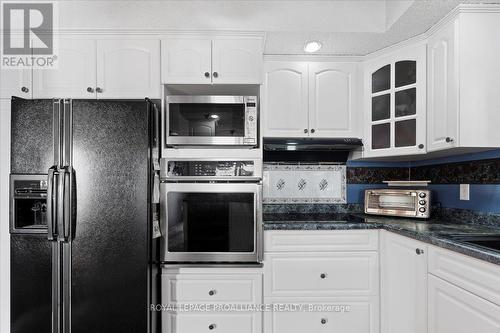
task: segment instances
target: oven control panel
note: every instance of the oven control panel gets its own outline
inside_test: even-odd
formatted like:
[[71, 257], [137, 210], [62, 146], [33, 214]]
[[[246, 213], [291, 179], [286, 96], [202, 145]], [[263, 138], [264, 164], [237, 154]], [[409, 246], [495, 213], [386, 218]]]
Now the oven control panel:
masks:
[[259, 177], [256, 167], [256, 161], [250, 160], [240, 160], [236, 161], [232, 160], [217, 161], [201, 160], [162, 160], [162, 169], [161, 176], [164, 178], [175, 178], [184, 177], [189, 178], [193, 177], [216, 178], [229, 178], [252, 177]]

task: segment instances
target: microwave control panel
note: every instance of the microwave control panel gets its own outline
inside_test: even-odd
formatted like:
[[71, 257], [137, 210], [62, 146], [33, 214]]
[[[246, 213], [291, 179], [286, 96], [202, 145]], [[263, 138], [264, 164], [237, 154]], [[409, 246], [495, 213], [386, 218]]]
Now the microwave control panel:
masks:
[[244, 144], [256, 144], [257, 138], [257, 97], [250, 97], [246, 96], [244, 100], [245, 106], [245, 131]]

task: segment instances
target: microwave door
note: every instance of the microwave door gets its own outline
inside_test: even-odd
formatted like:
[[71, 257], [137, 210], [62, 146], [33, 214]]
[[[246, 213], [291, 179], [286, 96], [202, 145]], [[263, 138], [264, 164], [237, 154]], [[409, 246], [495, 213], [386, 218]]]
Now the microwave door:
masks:
[[261, 225], [260, 198], [261, 185], [257, 184], [169, 183], [162, 183], [160, 187], [162, 212], [162, 238], [161, 242], [162, 252], [162, 260], [170, 262], [256, 262], [261, 254], [259, 250], [261, 243]]

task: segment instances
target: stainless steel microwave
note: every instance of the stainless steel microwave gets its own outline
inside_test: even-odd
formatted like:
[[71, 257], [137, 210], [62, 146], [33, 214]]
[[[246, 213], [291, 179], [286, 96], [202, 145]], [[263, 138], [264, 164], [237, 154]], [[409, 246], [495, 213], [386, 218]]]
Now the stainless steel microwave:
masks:
[[366, 214], [381, 215], [420, 218], [430, 218], [430, 207], [431, 193], [429, 190], [405, 189], [370, 189], [365, 191], [365, 197], [364, 210]]
[[166, 120], [165, 142], [167, 147], [189, 146], [239, 146], [252, 147], [257, 146], [258, 138], [257, 130], [258, 118], [258, 104], [256, 96], [167, 96], [166, 101]]

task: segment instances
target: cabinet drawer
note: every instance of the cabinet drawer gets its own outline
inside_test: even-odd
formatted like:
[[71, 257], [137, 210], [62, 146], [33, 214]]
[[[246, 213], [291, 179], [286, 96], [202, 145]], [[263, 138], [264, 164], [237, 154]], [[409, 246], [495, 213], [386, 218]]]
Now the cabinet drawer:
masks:
[[434, 247], [429, 247], [428, 265], [428, 269], [430, 273], [469, 291], [492, 302], [500, 306], [500, 266], [496, 265], [450, 251]]
[[222, 314], [218, 313], [169, 313], [165, 312], [163, 316], [162, 325], [162, 332], [167, 333], [201, 333], [205, 332], [210, 333], [214, 332], [221, 333], [258, 333], [262, 332], [262, 313], [226, 313]]
[[[283, 311], [266, 313], [265, 328], [265, 333], [316, 333], [331, 332], [354, 333], [374, 333], [378, 332], [378, 317], [379, 315], [377, 299], [358, 301], [340, 300], [333, 303], [300, 303], [304, 306], [303, 310], [291, 312]], [[310, 310], [304, 310], [311, 307]]]
[[304, 231], [288, 230], [286, 231], [266, 231], [264, 235], [264, 248], [265, 252], [311, 252], [334, 251], [378, 251], [378, 230], [334, 230], [330, 231], [318, 230], [310, 230]]
[[261, 299], [261, 291], [262, 279], [260, 274], [237, 274], [233, 275], [229, 274], [162, 274], [162, 302], [170, 304], [175, 303], [233, 303], [260, 303]]
[[281, 253], [265, 254], [264, 266], [265, 272], [265, 281], [264, 292], [266, 296], [276, 297], [283, 296], [316, 296], [320, 297], [335, 296], [357, 296], [378, 295], [379, 284], [378, 263], [378, 252], [338, 252], [336, 253]]

